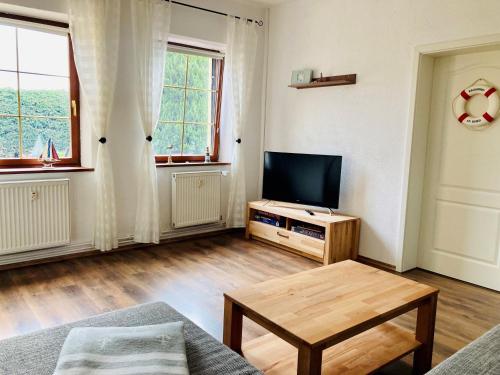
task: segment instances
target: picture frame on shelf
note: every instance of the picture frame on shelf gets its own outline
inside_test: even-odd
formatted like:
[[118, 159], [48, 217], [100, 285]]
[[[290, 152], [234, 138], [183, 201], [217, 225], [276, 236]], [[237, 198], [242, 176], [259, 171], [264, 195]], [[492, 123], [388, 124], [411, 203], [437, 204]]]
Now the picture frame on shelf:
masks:
[[292, 86], [294, 84], [304, 84], [311, 83], [312, 81], [312, 75], [313, 71], [310, 69], [305, 69], [301, 70], [296, 70], [292, 72], [291, 82]]

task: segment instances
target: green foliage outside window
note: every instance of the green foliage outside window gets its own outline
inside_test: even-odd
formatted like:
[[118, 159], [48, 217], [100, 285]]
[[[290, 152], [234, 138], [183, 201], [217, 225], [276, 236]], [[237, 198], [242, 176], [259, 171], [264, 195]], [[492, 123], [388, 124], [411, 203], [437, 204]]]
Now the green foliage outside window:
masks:
[[20, 137], [22, 132], [23, 158], [37, 158], [50, 137], [53, 141], [61, 157], [71, 157], [71, 132], [69, 116], [69, 92], [62, 90], [24, 90], [21, 94], [21, 128], [19, 124], [17, 90], [10, 88], [0, 88], [0, 158], [20, 158]]
[[153, 137], [153, 143], [157, 155], [169, 155], [168, 145], [173, 145], [172, 155], [203, 155], [207, 146], [213, 151], [213, 127], [215, 119], [215, 105], [217, 97], [216, 78], [214, 72], [215, 61], [209, 57], [172, 52], [168, 52], [166, 60], [165, 75], [160, 121]]
[[52, 139], [60, 157], [71, 157], [71, 131], [70, 110], [68, 42], [67, 36], [63, 34], [40, 31], [33, 29], [0, 24], [0, 39], [2, 46], [0, 57], [0, 159], [38, 158], [47, 145], [48, 140]]
[[[168, 145], [173, 145], [172, 155], [203, 155], [207, 146], [213, 151], [213, 126], [215, 119], [215, 106], [217, 94], [216, 78], [214, 74], [214, 60], [208, 57], [169, 52], [166, 59], [166, 68], [160, 121], [153, 137], [153, 143], [157, 155], [169, 155]], [[18, 91], [0, 82], [0, 158], [21, 158], [20, 144], [23, 148], [22, 157], [37, 158], [50, 137], [53, 141], [61, 157], [71, 157], [71, 137], [69, 91], [59, 89], [31, 90], [21, 90], [21, 114], [19, 118]]]

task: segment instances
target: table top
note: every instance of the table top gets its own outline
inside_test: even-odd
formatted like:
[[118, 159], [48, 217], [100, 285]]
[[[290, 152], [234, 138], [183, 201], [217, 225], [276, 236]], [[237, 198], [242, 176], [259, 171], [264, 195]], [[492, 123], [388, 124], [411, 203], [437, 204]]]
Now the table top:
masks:
[[225, 293], [226, 297], [243, 308], [244, 314], [252, 318], [256, 318], [266, 323], [268, 329], [272, 330], [283, 338], [315, 346], [343, 340], [414, 308], [421, 302], [433, 294], [439, 293], [437, 289], [351, 260], [341, 262], [260, 283], [248, 287]]

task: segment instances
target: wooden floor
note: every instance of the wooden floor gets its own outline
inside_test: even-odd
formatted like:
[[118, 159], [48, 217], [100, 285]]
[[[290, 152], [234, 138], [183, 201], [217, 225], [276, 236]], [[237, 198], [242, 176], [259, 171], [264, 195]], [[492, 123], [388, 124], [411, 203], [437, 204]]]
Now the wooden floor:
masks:
[[[85, 318], [96, 314], [151, 301], [165, 301], [217, 338], [221, 340], [223, 315], [223, 292], [250, 284], [320, 266], [320, 264], [257, 242], [244, 240], [240, 234], [230, 234], [142, 249], [119, 252], [5, 271], [0, 271], [0, 339]], [[440, 288], [434, 351], [434, 364], [441, 361], [500, 322], [500, 293], [478, 287], [419, 270], [412, 270], [403, 276]], [[252, 339], [267, 332], [245, 319], [243, 340]], [[394, 321], [398, 324], [410, 328], [414, 327], [415, 313], [410, 313]]]

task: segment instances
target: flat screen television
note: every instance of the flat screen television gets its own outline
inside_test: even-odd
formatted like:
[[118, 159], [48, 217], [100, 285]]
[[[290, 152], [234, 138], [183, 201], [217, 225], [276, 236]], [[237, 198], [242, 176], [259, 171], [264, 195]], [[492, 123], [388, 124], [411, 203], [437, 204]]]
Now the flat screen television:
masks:
[[263, 198], [273, 200], [337, 209], [339, 204], [340, 182], [341, 178], [342, 156], [303, 154], [275, 152], [265, 152], [264, 159]]

